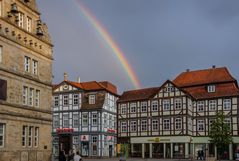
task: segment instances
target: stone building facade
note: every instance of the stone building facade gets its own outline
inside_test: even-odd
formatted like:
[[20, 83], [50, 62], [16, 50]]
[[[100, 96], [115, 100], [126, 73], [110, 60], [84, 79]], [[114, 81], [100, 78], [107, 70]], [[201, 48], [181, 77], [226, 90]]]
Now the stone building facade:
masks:
[[52, 119], [51, 114], [51, 105], [52, 89], [51, 85], [52, 79], [52, 50], [53, 46], [49, 36], [46, 24], [42, 23], [40, 19], [40, 15], [35, 0], [0, 0], [0, 160], [15, 161], [49, 161], [51, 158], [51, 123]]

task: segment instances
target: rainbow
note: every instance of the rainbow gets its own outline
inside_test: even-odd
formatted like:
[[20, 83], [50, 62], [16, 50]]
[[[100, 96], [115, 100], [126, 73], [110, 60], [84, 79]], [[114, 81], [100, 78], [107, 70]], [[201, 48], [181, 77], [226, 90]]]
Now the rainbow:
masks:
[[115, 55], [121, 64], [129, 78], [132, 83], [136, 89], [139, 89], [140, 87], [140, 82], [136, 74], [132, 68], [124, 54], [117, 44], [113, 39], [109, 33], [106, 29], [97, 19], [89, 9], [80, 2], [80, 0], [76, 0], [76, 1], [79, 5], [80, 9], [82, 13], [86, 18], [93, 26], [95, 29], [103, 39], [110, 48], [111, 50]]

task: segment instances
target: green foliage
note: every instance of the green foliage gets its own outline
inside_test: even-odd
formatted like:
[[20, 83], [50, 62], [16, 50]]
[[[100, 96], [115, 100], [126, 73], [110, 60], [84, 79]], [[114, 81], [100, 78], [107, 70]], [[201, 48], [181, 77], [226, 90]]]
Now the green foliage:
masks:
[[230, 129], [229, 125], [225, 123], [225, 117], [223, 112], [218, 112], [215, 119], [211, 125], [211, 127], [209, 131], [210, 142], [214, 144], [218, 148], [219, 152], [223, 152], [224, 148], [229, 145], [229, 144], [233, 142], [232, 137], [230, 133]]

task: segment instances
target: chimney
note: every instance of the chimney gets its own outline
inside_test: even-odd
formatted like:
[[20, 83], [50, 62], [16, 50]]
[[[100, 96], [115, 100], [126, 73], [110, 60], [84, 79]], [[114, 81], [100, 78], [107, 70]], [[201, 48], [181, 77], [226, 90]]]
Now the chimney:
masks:
[[186, 69], [186, 72], [189, 72], [190, 70], [191, 69]]
[[213, 65], [212, 68], [215, 69], [216, 67], [216, 65]]
[[68, 75], [65, 71], [64, 76], [64, 81], [67, 81], [68, 79]]
[[77, 77], [77, 82], [80, 83], [81, 83], [81, 81], [80, 77]]

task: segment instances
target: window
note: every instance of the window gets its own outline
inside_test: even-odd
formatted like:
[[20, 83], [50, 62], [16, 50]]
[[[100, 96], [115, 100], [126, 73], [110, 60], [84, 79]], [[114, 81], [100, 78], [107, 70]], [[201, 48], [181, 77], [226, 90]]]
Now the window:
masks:
[[132, 113], [136, 113], [136, 103], [131, 103], [130, 106], [130, 112]]
[[228, 125], [230, 130], [231, 130], [232, 126], [231, 128], [231, 118], [225, 118], [224, 121], [224, 123]]
[[33, 127], [31, 127], [33, 126], [29, 127], [28, 134], [28, 146], [31, 147], [32, 147], [32, 136], [33, 132], [32, 134], [33, 131]]
[[24, 86], [23, 87], [23, 105], [27, 105], [28, 95], [28, 87]]
[[89, 104], [95, 104], [95, 95], [89, 95]]
[[74, 94], [73, 97], [73, 105], [75, 105], [75, 106], [79, 104], [79, 95], [78, 94]]
[[97, 126], [98, 122], [98, 115], [96, 114], [92, 114], [92, 124], [93, 126]]
[[158, 101], [152, 101], [152, 111], [158, 111]]
[[78, 114], [73, 114], [73, 126], [74, 128], [78, 128], [79, 124], [79, 118]]
[[66, 127], [64, 128], [69, 127], [69, 115], [67, 114], [63, 114], [63, 127]]
[[121, 132], [127, 132], [127, 123], [125, 122], [121, 122]]
[[170, 120], [168, 119], [164, 119], [163, 122], [163, 129], [166, 130], [170, 130]]
[[59, 106], [59, 96], [55, 96], [54, 99], [54, 106], [57, 107]]
[[82, 126], [88, 126], [88, 114], [82, 114]]
[[175, 130], [181, 130], [182, 128], [182, 119], [180, 118], [176, 118], [175, 121]]
[[152, 131], [158, 131], [159, 127], [158, 121], [159, 120], [155, 119], [153, 120], [152, 121]]
[[53, 126], [54, 128], [58, 128], [59, 126], [59, 117], [60, 116], [57, 115], [53, 116]]
[[174, 87], [170, 86], [166, 87], [164, 89], [165, 92], [173, 92], [174, 91]]
[[231, 108], [231, 99], [224, 99], [223, 102], [223, 109], [226, 110], [230, 110]]
[[210, 85], [206, 87], [208, 88], [207, 89], [208, 93], [212, 93], [215, 92], [215, 85]]
[[147, 120], [141, 120], [141, 131], [147, 131]]
[[30, 32], [31, 32], [32, 28], [32, 19], [29, 17], [27, 17], [27, 31]]
[[18, 26], [22, 28], [24, 27], [24, 14], [20, 12], [18, 14]]
[[96, 136], [92, 136], [92, 143], [97, 143], [98, 141], [98, 137]]
[[32, 62], [32, 70], [33, 68], [32, 73], [35, 75], [39, 74], [38, 73], [38, 61], [34, 60]]
[[33, 106], [33, 101], [34, 89], [32, 88], [30, 88], [29, 93], [29, 106]]
[[73, 144], [78, 144], [78, 138], [79, 140], [78, 136], [73, 136]]
[[174, 101], [176, 102], [174, 102], [175, 108], [175, 110], [178, 110], [182, 108], [182, 99], [178, 98], [177, 97]]
[[63, 98], [63, 104], [64, 106], [68, 106], [68, 102], [69, 104], [68, 99], [68, 95], [64, 95]]
[[216, 109], [216, 100], [210, 100], [209, 103], [209, 110], [211, 111], [215, 111]]
[[197, 111], [200, 112], [204, 111], [204, 101], [199, 101], [197, 104]]
[[[0, 64], [2, 62], [3, 56], [2, 56], [3, 54], [2, 54], [2, 46], [0, 46]], [[0, 8], [0, 12], [1, 12], [1, 8]], [[1, 1], [0, 1], [0, 4], [1, 4]], [[1, 6], [0, 7], [1, 7]]]
[[169, 99], [165, 99], [164, 101], [163, 99], [163, 110], [170, 110], [170, 100]]
[[112, 128], [113, 123], [112, 116], [113, 115], [109, 115], [109, 128]]
[[147, 112], [147, 102], [141, 102], [141, 112]]
[[214, 121], [214, 119], [210, 119], [209, 122], [209, 131], [211, 128], [211, 126]]
[[22, 131], [22, 146], [25, 147], [26, 147], [26, 145], [27, 139], [26, 141], [27, 137], [27, 126], [23, 126]]
[[30, 58], [26, 56], [25, 55], [24, 62], [24, 68], [25, 72], [30, 72]]
[[35, 131], [34, 140], [34, 146], [37, 147], [38, 147], [39, 143], [39, 127], [35, 127]]
[[5, 124], [1, 124], [0, 122], [0, 148], [3, 147], [4, 147], [5, 141]]
[[126, 104], [122, 104], [121, 107], [121, 114], [126, 114], [127, 112]]
[[104, 115], [104, 127], [107, 127], [108, 126], [108, 122], [107, 124], [108, 120], [108, 117], [106, 113]]
[[40, 103], [40, 90], [36, 90], [35, 97], [35, 106], [38, 107], [39, 107]]
[[197, 130], [200, 131], [204, 131], [204, 120], [197, 120]]
[[137, 130], [137, 122], [136, 121], [132, 121], [131, 120], [130, 125], [131, 132], [136, 132]]

